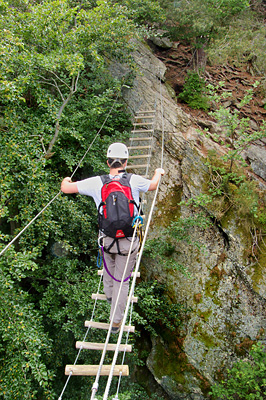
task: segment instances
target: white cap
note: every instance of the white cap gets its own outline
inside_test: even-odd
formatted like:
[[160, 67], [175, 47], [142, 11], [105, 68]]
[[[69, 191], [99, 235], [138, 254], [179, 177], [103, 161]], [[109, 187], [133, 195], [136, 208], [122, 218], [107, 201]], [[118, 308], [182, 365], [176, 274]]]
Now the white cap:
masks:
[[118, 159], [128, 159], [129, 155], [127, 146], [122, 143], [114, 143], [110, 145], [107, 151], [107, 158]]

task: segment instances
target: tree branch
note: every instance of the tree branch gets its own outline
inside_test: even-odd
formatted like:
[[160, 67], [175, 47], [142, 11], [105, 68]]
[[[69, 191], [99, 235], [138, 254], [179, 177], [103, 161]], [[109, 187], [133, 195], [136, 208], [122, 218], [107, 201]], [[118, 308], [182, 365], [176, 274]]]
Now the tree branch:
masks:
[[55, 129], [55, 132], [53, 137], [49, 144], [47, 151], [45, 155], [45, 158], [50, 158], [55, 153], [52, 153], [52, 149], [59, 135], [60, 125], [60, 120], [63, 112], [73, 95], [77, 90], [77, 88], [79, 77], [79, 72], [77, 76], [72, 78], [72, 83], [70, 89], [70, 91], [67, 97], [63, 102], [57, 114]]

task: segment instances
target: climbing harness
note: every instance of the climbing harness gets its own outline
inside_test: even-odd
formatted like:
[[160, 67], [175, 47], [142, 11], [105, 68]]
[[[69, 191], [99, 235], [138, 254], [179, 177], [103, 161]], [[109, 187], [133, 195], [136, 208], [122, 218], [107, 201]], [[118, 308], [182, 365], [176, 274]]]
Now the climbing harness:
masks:
[[[108, 268], [104, 255], [105, 249], [102, 243], [101, 242], [104, 237], [100, 236], [98, 240], [99, 246], [101, 250], [101, 258], [103, 262], [104, 267], [107, 273], [111, 278], [117, 282], [121, 282], [121, 280], [116, 279], [111, 273]], [[136, 227], [138, 238], [140, 234], [140, 229], [139, 229], [143, 224], [143, 220], [142, 216], [138, 215], [133, 219], [132, 226], [134, 230]], [[117, 254], [124, 256], [128, 256], [128, 254], [123, 254], [120, 252], [118, 243], [119, 239], [117, 239], [117, 246], [118, 252]], [[134, 265], [132, 269], [130, 272], [129, 276], [125, 278], [123, 282], [125, 282], [129, 280], [132, 274], [134, 267]], [[111, 244], [112, 247], [114, 242], [114, 240]], [[110, 249], [110, 245], [108, 249], [109, 251]], [[132, 253], [135, 250], [132, 250], [131, 255]]]
[[[101, 246], [102, 256], [104, 267], [106, 271], [111, 278], [117, 282], [121, 282], [121, 280], [116, 279], [110, 272], [107, 266], [104, 255], [104, 250], [103, 246]], [[132, 269], [129, 276], [126, 278], [125, 278], [123, 282], [125, 282], [129, 280], [131, 276], [133, 269]]]

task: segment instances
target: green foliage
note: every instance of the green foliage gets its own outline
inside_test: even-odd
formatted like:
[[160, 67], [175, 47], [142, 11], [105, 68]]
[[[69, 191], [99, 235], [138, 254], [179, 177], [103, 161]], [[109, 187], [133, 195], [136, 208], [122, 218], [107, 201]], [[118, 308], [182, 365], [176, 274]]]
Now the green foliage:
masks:
[[227, 377], [219, 384], [215, 384], [211, 389], [211, 394], [214, 399], [229, 400], [256, 400], [254, 399], [262, 400], [265, 398], [266, 392], [265, 388], [266, 384], [265, 374], [266, 370], [266, 357], [265, 348], [266, 347], [259, 343], [254, 345], [250, 351], [249, 357], [239, 361], [235, 362], [231, 368], [227, 370]]
[[[1, 379], [0, 392], [0, 397], [4, 399], [9, 399], [34, 398], [41, 395], [48, 399], [54, 399], [54, 393], [51, 389], [51, 383], [54, 377], [53, 371], [47, 368], [47, 363], [52, 351], [52, 342], [44, 329], [42, 316], [37, 311], [28, 294], [21, 290], [17, 284], [6, 274], [1, 273], [0, 277], [1, 285], [0, 294], [1, 302], [0, 315], [1, 321], [0, 330], [1, 334], [0, 355], [0, 375]], [[7, 266], [5, 261], [1, 260], [1, 266]], [[9, 269], [13, 272], [9, 264]]]
[[194, 71], [188, 71], [183, 90], [179, 95], [179, 98], [186, 103], [191, 107], [195, 109], [202, 109], [206, 111], [209, 109], [209, 102], [208, 98], [206, 94], [206, 89], [204, 79], [200, 77], [198, 73]]
[[142, 282], [136, 286], [136, 295], [141, 298], [137, 308], [136, 308], [138, 312], [134, 312], [134, 321], [140, 325], [141, 325], [155, 337], [161, 330], [166, 329], [173, 331], [182, 324], [182, 318], [187, 311], [183, 305], [176, 303], [172, 303], [169, 298], [165, 294], [165, 286], [155, 281], [149, 281], [147, 282]]
[[[232, 207], [236, 210], [239, 216], [249, 219], [260, 226], [264, 226], [264, 202], [257, 184], [248, 178], [244, 172], [243, 167], [247, 166], [243, 157], [244, 152], [253, 142], [266, 136], [266, 126], [264, 122], [257, 131], [251, 131], [248, 118], [241, 117], [241, 108], [245, 105], [249, 103], [253, 96], [253, 89], [249, 89], [237, 109], [226, 108], [220, 104], [215, 111], [210, 113], [217, 121], [221, 128], [222, 135], [211, 135], [212, 139], [223, 145], [227, 149], [227, 153], [217, 158], [216, 152], [209, 152], [206, 164], [209, 168], [210, 175], [209, 186], [209, 194], [213, 200], [213, 205], [217, 212], [222, 215]], [[217, 88], [210, 87], [212, 102], [217, 103], [221, 100], [221, 96], [217, 94]], [[219, 201], [218, 197], [220, 197], [220, 206], [216, 207]], [[203, 134], [210, 135], [206, 130]], [[256, 82], [253, 87], [257, 87], [258, 83]], [[227, 97], [232, 95], [227, 92]]]
[[230, 25], [231, 20], [249, 7], [249, 0], [225, 0], [221, 1], [217, 0], [208, 0], [203, 2], [200, 0], [193, 0], [189, 2], [185, 0], [175, 0], [170, 2], [170, 7], [168, 1], [161, 0], [162, 2], [169, 11], [169, 18], [178, 25], [178, 29], [179, 39], [181, 37], [192, 40], [197, 46], [202, 47], [206, 42], [216, 37], [219, 31], [223, 29], [224, 26]]
[[230, 26], [225, 30], [223, 35], [221, 35], [213, 42], [211, 42], [207, 51], [211, 62], [222, 64], [234, 62], [237, 65], [249, 65], [251, 73], [258, 75], [265, 75], [266, 57], [266, 28], [263, 22], [264, 15], [250, 10], [241, 16], [241, 18], [236, 18], [232, 20]]
[[[198, 249], [202, 249], [202, 244], [192, 238], [192, 232], [194, 232], [195, 226], [204, 231], [211, 226], [211, 222], [206, 215], [198, 210], [199, 204], [193, 203], [191, 199], [189, 203], [185, 203], [188, 206], [192, 205], [196, 208], [192, 215], [185, 218], [180, 218], [176, 221], [172, 221], [168, 226], [160, 231], [160, 237], [148, 240], [145, 247], [145, 253], [163, 266], [166, 270], [178, 270], [187, 275], [187, 270], [185, 266], [177, 262], [176, 255], [178, 252], [178, 244], [182, 242], [189, 246], [195, 247]], [[185, 204], [181, 201], [180, 205]]]
[[160, 5], [159, 1], [155, 0], [113, 0], [114, 3], [117, 3], [127, 7], [128, 13], [127, 15], [134, 21], [138, 24], [146, 24], [155, 23], [157, 24], [163, 22], [165, 19], [165, 15]]
[[[139, 385], [135, 383], [129, 383], [127, 386], [127, 390], [126, 390], [121, 393], [120, 389], [119, 396], [119, 400], [140, 400], [138, 399], [147, 400], [162, 400], [161, 396], [154, 393], [150, 394], [152, 395], [148, 395], [143, 388]], [[103, 396], [96, 395], [98, 400], [102, 400]], [[114, 398], [113, 396], [110, 396], [110, 400]]]
[[[234, 162], [240, 161], [244, 164], [242, 155], [244, 150], [253, 142], [266, 136], [266, 126], [265, 121], [257, 131], [251, 132], [249, 123], [250, 119], [249, 118], [241, 117], [241, 110], [244, 105], [249, 104], [253, 96], [254, 89], [249, 89], [246, 93], [244, 97], [238, 105], [238, 109], [231, 110], [230, 108], [226, 108], [221, 104], [214, 112], [210, 112], [210, 115], [214, 117], [222, 129], [225, 136], [229, 138], [229, 143], [226, 144], [227, 152], [222, 158], [226, 164], [229, 160], [229, 171], [231, 173]], [[252, 86], [255, 88], [260, 84], [257, 82]], [[218, 102], [219, 96], [214, 99]], [[211, 95], [213, 92], [213, 88], [211, 88]], [[218, 136], [216, 139], [221, 140]], [[226, 96], [230, 96], [229, 92]], [[223, 140], [220, 144], [224, 144]]]
[[46, 134], [43, 146], [47, 158], [53, 155], [52, 148], [61, 137], [60, 123], [66, 109], [72, 98], [80, 92], [79, 88], [84, 90], [80, 82], [83, 77], [89, 78], [88, 74], [92, 74], [94, 80], [102, 75], [107, 75], [107, 59], [129, 62], [132, 48], [130, 38], [134, 31], [134, 25], [123, 12], [123, 8], [118, 5], [103, 1], [99, 1], [94, 9], [87, 10], [69, 7], [67, 0], [56, 0], [27, 6], [27, 12], [22, 12], [14, 7], [8, 8], [8, 13], [0, 19], [1, 34], [2, 38], [0, 52], [2, 67], [2, 74], [0, 78], [0, 95], [7, 104], [11, 101], [24, 102], [28, 106], [43, 109], [48, 115], [48, 121], [53, 125]]

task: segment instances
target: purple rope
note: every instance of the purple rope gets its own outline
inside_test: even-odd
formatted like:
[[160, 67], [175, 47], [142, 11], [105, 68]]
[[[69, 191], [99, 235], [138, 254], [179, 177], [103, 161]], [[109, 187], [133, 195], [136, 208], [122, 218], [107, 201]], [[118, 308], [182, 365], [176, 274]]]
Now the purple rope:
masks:
[[[106, 270], [108, 274], [111, 278], [117, 282], [120, 282], [121, 284], [121, 281], [117, 279], [112, 275], [108, 269], [104, 256], [104, 248], [102, 245], [101, 248], [103, 259], [103, 263]], [[125, 282], [130, 279], [132, 271], [131, 270], [130, 275], [122, 282]]]

